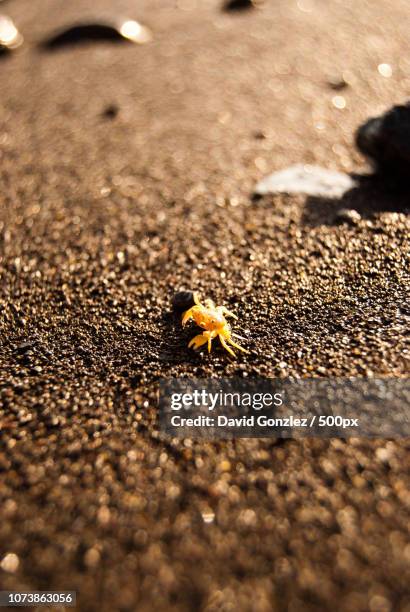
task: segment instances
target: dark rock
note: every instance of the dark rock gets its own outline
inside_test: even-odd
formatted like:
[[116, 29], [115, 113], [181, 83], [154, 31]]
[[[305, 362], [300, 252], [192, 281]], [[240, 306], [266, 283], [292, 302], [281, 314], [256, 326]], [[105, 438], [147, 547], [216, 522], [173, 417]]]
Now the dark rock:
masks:
[[195, 293], [191, 291], [180, 291], [175, 293], [172, 299], [172, 306], [175, 311], [183, 311], [188, 309], [195, 305]]
[[131, 42], [139, 44], [143, 44], [150, 41], [152, 37], [150, 30], [136, 21], [129, 19], [114, 19], [100, 20], [96, 19], [95, 21], [83, 22], [74, 24], [57, 32], [42, 42], [41, 46], [46, 49], [52, 50], [62, 47], [87, 43], [94, 41], [121, 42]]
[[255, 0], [229, 0], [225, 4], [223, 8], [224, 11], [240, 11], [255, 8], [259, 5], [260, 6], [262, 2]]
[[119, 112], [119, 109], [117, 105], [113, 104], [106, 107], [103, 112], [103, 117], [108, 119], [112, 119], [116, 118]]
[[410, 169], [410, 104], [405, 105], [396, 106], [380, 117], [370, 119], [359, 128], [356, 133], [356, 145], [361, 152], [373, 161], [377, 173], [396, 176], [407, 176]]

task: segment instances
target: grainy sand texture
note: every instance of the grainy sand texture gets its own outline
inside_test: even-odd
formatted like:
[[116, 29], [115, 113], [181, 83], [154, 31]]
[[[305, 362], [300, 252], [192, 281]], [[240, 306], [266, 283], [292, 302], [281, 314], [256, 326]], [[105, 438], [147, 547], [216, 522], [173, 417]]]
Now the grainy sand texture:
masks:
[[[157, 429], [157, 390], [160, 377], [408, 376], [409, 368], [409, 193], [392, 194], [371, 183], [349, 190], [340, 200], [288, 194], [251, 197], [256, 183], [269, 173], [301, 162], [357, 175], [371, 170], [354, 146], [354, 131], [363, 121], [407, 100], [410, 89], [409, 0], [267, 0], [263, 8], [224, 13], [218, 0], [163, 0], [117, 1], [11, 0], [0, 3], [0, 10], [12, 17], [26, 40], [20, 49], [0, 58], [0, 581], [2, 589], [77, 590], [78, 609], [84, 611], [393, 612], [409, 612], [409, 456], [407, 440], [241, 440], [213, 443], [164, 439]], [[182, 330], [170, 307], [173, 293], [182, 288], [196, 290], [235, 311], [239, 318], [235, 326], [249, 352], [232, 361], [224, 350], [196, 354], [186, 347], [193, 330]], [[153, 41], [143, 45], [98, 41], [46, 51], [40, 43], [56, 29], [101, 12], [134, 17], [152, 29]], [[354, 209], [356, 214], [338, 219], [340, 209]]]

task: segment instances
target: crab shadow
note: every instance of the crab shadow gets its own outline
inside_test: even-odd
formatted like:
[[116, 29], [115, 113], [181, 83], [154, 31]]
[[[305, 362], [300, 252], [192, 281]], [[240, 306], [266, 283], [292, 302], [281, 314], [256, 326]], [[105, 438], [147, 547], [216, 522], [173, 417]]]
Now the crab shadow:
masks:
[[376, 175], [351, 175], [358, 185], [347, 191], [340, 199], [311, 196], [307, 197], [301, 221], [306, 225], [313, 227], [321, 225], [333, 225], [338, 224], [344, 219], [339, 215], [343, 209], [353, 210], [358, 212], [363, 219], [370, 219], [375, 213], [388, 212], [397, 212], [409, 214], [410, 210], [410, 192], [408, 183], [392, 179], [387, 181], [384, 177], [380, 177]]
[[175, 365], [190, 364], [194, 366], [203, 365], [207, 360], [207, 354], [202, 351], [194, 351], [188, 348], [188, 344], [197, 330], [194, 326], [188, 325], [183, 329], [181, 325], [181, 313], [170, 311], [163, 314], [159, 321], [162, 331], [162, 336], [167, 339], [160, 342], [158, 349], [159, 359], [162, 363], [166, 363], [170, 366]]

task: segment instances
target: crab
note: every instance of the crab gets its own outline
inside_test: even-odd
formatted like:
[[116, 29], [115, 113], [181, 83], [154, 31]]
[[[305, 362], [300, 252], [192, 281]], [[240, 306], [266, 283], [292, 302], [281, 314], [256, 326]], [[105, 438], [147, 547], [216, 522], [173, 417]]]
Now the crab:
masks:
[[207, 343], [208, 352], [211, 352], [212, 342], [214, 338], [218, 337], [223, 347], [234, 357], [236, 356], [230, 345], [243, 352], [248, 353], [248, 351], [233, 341], [231, 336], [242, 338], [232, 333], [230, 325], [225, 317], [232, 317], [237, 320], [236, 315], [230, 311], [224, 306], [216, 306], [214, 302], [210, 299], [206, 299], [203, 305], [195, 293], [194, 296], [195, 305], [184, 312], [182, 318], [182, 326], [185, 326], [188, 322], [192, 320], [201, 328], [206, 330], [195, 336], [189, 342], [188, 347], [196, 350]]

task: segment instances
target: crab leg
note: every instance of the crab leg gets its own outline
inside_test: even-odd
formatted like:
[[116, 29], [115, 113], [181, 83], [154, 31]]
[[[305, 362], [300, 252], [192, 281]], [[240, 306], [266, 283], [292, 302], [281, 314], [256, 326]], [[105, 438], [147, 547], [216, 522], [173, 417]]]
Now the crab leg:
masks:
[[233, 313], [224, 306], [219, 306], [218, 308], [217, 306], [217, 311], [224, 315], [232, 317], [235, 319], [239, 318]]
[[243, 352], [247, 353], [250, 351], [248, 351], [233, 341], [232, 338], [228, 338], [227, 340], [231, 345], [240, 350]]
[[236, 355], [233, 350], [229, 347], [224, 338], [223, 335], [219, 334], [219, 339], [222, 345], [232, 356], [236, 358]]
[[211, 350], [211, 346], [212, 340], [216, 337], [217, 333], [216, 331], [211, 331], [213, 332], [205, 332], [204, 336], [205, 335], [208, 335], [208, 351], [210, 354]]

